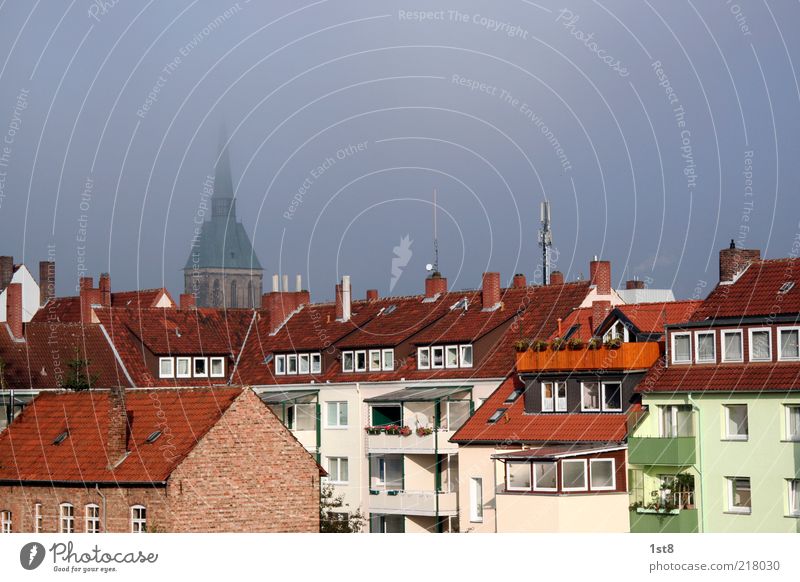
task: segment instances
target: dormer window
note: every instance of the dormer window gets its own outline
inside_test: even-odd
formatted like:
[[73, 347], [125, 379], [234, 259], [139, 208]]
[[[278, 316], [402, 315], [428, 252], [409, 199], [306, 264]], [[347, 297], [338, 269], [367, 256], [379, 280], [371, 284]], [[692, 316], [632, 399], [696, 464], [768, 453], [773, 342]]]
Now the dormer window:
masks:
[[375, 372], [394, 369], [394, 350], [390, 348], [383, 349], [375, 348], [374, 349], [342, 352], [342, 372]]
[[779, 360], [796, 360], [800, 359], [800, 327], [795, 327], [791, 328], [779, 328]]
[[186, 378], [191, 377], [191, 358], [187, 357], [177, 357], [176, 360], [176, 377], [181, 378]]
[[419, 347], [417, 354], [417, 369], [437, 369], [446, 368], [450, 369], [461, 368], [469, 368], [473, 367], [473, 347], [470, 343], [460, 345], [435, 346], [427, 347]]
[[354, 372], [354, 356], [353, 352], [349, 351], [342, 353], [342, 368], [343, 372]]
[[320, 353], [313, 353], [310, 355], [311, 361], [310, 359], [311, 365], [311, 374], [321, 374], [321, 367], [322, 361]]
[[194, 357], [194, 364], [193, 368], [195, 377], [208, 377], [207, 366], [207, 359], [203, 357]]
[[721, 332], [722, 344], [722, 362], [743, 362], [743, 355], [742, 330], [724, 330]]
[[445, 349], [445, 364], [447, 368], [458, 368], [458, 346], [454, 345], [452, 346], [447, 346]]
[[367, 353], [365, 350], [355, 351], [355, 372], [362, 372], [366, 371], [367, 365]]
[[210, 376], [218, 378], [220, 377], [224, 377], [225, 375], [224, 357], [210, 357]]
[[672, 333], [672, 363], [691, 363], [691, 334], [687, 332], [680, 333]]
[[369, 350], [369, 371], [381, 371], [381, 350]]
[[696, 363], [716, 363], [716, 333], [713, 331], [697, 331], [695, 334], [696, 356]]
[[417, 359], [418, 369], [430, 369], [430, 348], [426, 347], [418, 347]]
[[567, 409], [566, 382], [544, 382], [541, 384], [542, 404], [542, 412], [565, 412]]
[[159, 378], [174, 378], [174, 373], [173, 358], [169, 357], [167, 358], [161, 357], [163, 358], [159, 358]]
[[460, 345], [460, 367], [465, 368], [471, 368], [473, 365], [473, 348], [471, 344], [465, 345]]
[[431, 347], [431, 368], [444, 368], [444, 347], [441, 346]]
[[287, 374], [293, 375], [297, 374], [298, 370], [297, 365], [297, 354], [292, 354], [287, 356]]
[[308, 374], [310, 370], [310, 354], [301, 354], [298, 357], [299, 367], [298, 374]]
[[321, 353], [315, 353], [285, 354], [276, 355], [274, 359], [275, 363], [275, 375], [299, 375], [316, 374], [321, 373]]
[[750, 329], [750, 361], [769, 361], [772, 359], [771, 352], [771, 328], [762, 328], [760, 329]]
[[278, 355], [274, 357], [275, 367], [275, 375], [286, 375], [286, 355]]
[[614, 339], [618, 339], [623, 342], [629, 342], [629, 332], [627, 328], [621, 320], [617, 320], [604, 335], [602, 340], [607, 341]]

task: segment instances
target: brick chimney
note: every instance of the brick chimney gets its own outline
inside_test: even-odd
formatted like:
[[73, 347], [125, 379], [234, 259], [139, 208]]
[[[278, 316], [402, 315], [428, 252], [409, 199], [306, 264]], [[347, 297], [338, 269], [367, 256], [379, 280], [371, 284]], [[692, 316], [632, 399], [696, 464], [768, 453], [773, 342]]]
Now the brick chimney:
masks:
[[760, 260], [760, 250], [756, 249], [750, 250], [737, 248], [732, 238], [729, 248], [721, 250], [719, 254], [719, 278], [720, 282], [732, 282], [738, 274], [742, 272], [750, 263]]
[[99, 280], [100, 300], [100, 304], [106, 307], [111, 307], [111, 292], [110, 277], [109, 273], [101, 273]]
[[109, 467], [113, 468], [124, 458], [128, 451], [128, 444], [130, 432], [130, 425], [132, 420], [129, 416], [126, 406], [125, 389], [122, 387], [115, 387], [110, 390], [108, 400], [109, 404], [108, 409], [108, 437], [106, 447], [106, 451]]
[[79, 285], [80, 287], [79, 297], [81, 313], [81, 323], [85, 324], [89, 324], [93, 322], [93, 316], [92, 305], [102, 304], [102, 295], [99, 288], [93, 288], [93, 277], [81, 277]]
[[515, 274], [513, 280], [512, 286], [516, 289], [521, 289], [527, 287], [527, 280], [525, 274]]
[[610, 301], [605, 300], [601, 301], [594, 301], [591, 307], [592, 311], [591, 320], [591, 332], [593, 334], [611, 311], [611, 305]]
[[447, 279], [441, 276], [441, 273], [434, 271], [430, 276], [425, 279], [425, 296], [427, 299], [431, 299], [439, 294], [440, 295], [447, 293], [448, 287]]
[[13, 256], [0, 256], [0, 290], [5, 289], [11, 282], [13, 275]]
[[562, 272], [558, 271], [553, 271], [550, 275], [550, 285], [564, 285], [564, 276]]
[[379, 293], [377, 289], [369, 289], [366, 293], [366, 300], [369, 301], [374, 301], [378, 300], [379, 296]]
[[595, 285], [598, 295], [611, 295], [611, 265], [609, 261], [599, 261], [596, 256], [593, 261], [590, 262], [590, 276], [591, 284]]
[[196, 300], [194, 295], [190, 293], [181, 293], [179, 299], [180, 310], [188, 310], [196, 307]]
[[336, 320], [342, 320], [343, 316], [342, 290], [342, 284], [335, 284], [335, 316]]
[[7, 310], [6, 319], [13, 338], [19, 340], [23, 339], [23, 328], [22, 313], [23, 309], [22, 300], [22, 285], [19, 283], [10, 283], [7, 287], [6, 299], [7, 303]]
[[40, 261], [39, 266], [40, 307], [42, 306], [55, 296], [55, 261]]
[[626, 289], [629, 290], [641, 289], [645, 289], [646, 286], [644, 281], [636, 279], [626, 281]]
[[499, 305], [501, 297], [500, 278], [500, 273], [496, 272], [488, 272], [483, 274], [482, 283], [482, 308], [485, 310], [494, 309]]

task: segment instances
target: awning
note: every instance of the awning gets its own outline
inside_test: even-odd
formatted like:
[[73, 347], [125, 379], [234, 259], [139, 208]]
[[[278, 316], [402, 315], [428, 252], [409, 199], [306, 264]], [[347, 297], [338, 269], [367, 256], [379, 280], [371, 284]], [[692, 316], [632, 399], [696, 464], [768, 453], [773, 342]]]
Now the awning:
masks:
[[258, 395], [265, 404], [280, 404], [290, 402], [296, 402], [304, 400], [309, 401], [317, 397], [319, 392], [318, 390], [298, 390], [296, 391], [262, 392], [258, 394]]
[[622, 450], [626, 449], [626, 445], [614, 443], [609, 443], [601, 445], [587, 444], [582, 445], [572, 444], [537, 447], [520, 451], [516, 451], [492, 455], [492, 459], [503, 460], [553, 460], [561, 458]]
[[472, 390], [472, 385], [466, 386], [437, 387], [433, 388], [429, 387], [412, 387], [366, 399], [365, 403], [392, 403], [415, 402], [434, 402], [440, 400], [466, 400], [463, 398], [449, 398], [463, 392], [468, 392]]

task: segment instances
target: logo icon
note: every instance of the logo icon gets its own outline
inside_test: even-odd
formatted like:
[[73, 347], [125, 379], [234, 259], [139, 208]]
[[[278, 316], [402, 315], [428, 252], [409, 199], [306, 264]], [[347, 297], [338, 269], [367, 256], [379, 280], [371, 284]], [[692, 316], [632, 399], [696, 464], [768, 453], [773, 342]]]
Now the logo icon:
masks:
[[37, 542], [30, 542], [23, 546], [20, 552], [20, 562], [23, 568], [27, 570], [33, 570], [39, 567], [42, 563], [45, 557], [46, 552], [44, 546]]
[[413, 254], [411, 248], [413, 241], [407, 233], [400, 241], [400, 245], [393, 247], [394, 256], [391, 263], [391, 271], [390, 292], [393, 290], [403, 273], [403, 269], [407, 266], [411, 259]]

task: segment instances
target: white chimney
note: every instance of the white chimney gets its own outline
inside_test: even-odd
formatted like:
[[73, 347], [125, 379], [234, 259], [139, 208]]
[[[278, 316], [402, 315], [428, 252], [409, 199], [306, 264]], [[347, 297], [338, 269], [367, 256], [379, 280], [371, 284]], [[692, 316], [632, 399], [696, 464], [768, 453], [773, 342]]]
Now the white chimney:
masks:
[[279, 290], [279, 276], [275, 273], [272, 277], [272, 292], [278, 292]]
[[296, 275], [296, 283], [295, 281], [296, 291], [298, 292], [302, 291], [302, 277], [300, 274]]
[[289, 292], [289, 278], [287, 274], [282, 275], [283, 291], [285, 292]]
[[351, 283], [349, 274], [342, 277], [342, 321], [348, 322], [351, 317]]

